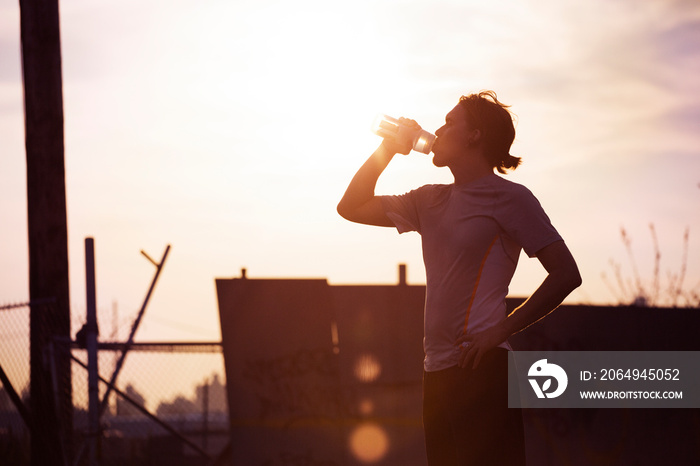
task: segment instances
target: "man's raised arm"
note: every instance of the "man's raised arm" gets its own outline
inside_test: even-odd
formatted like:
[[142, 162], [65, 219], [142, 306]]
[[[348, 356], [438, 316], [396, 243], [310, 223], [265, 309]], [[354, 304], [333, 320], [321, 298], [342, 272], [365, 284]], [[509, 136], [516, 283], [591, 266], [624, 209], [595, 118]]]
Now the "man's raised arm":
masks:
[[382, 143], [357, 172], [350, 183], [337, 207], [338, 213], [347, 220], [364, 224], [379, 226], [394, 227], [393, 223], [385, 214], [380, 198], [375, 195], [375, 189], [378, 179], [396, 153], [407, 154], [411, 151], [413, 145], [412, 141], [416, 130], [421, 129], [414, 121], [402, 118], [401, 121], [406, 125], [399, 134], [400, 141], [395, 141], [384, 139]]
[[375, 189], [378, 178], [387, 166], [395, 154], [386, 148], [383, 142], [378, 148], [362, 166], [354, 176], [337, 207], [338, 213], [344, 218], [350, 221], [371, 225], [391, 227], [393, 223], [388, 219], [384, 211], [379, 197], [375, 196]]

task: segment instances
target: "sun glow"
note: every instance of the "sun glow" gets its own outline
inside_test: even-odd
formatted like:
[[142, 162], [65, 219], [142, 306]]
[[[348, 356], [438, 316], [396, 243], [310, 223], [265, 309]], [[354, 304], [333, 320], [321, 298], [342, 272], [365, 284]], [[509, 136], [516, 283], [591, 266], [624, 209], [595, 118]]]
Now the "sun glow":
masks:
[[[237, 27], [224, 35], [222, 42], [202, 42], [201, 47], [203, 54], [192, 54], [186, 60], [199, 62], [199, 68], [214, 68], [219, 79], [202, 83], [198, 88], [198, 99], [227, 107], [228, 111], [237, 113], [245, 119], [239, 123], [251, 128], [238, 138], [249, 140], [240, 144], [284, 164], [285, 172], [290, 175], [297, 170], [304, 172], [319, 164], [328, 169], [330, 165], [343, 164], [344, 155], [337, 152], [353, 152], [377, 139], [369, 130], [375, 113], [395, 110], [411, 93], [411, 78], [404, 71], [406, 60], [401, 56], [402, 48], [386, 29], [377, 27], [371, 2], [358, 2], [347, 8], [331, 7], [327, 2], [307, 1], [303, 5], [284, 3], [251, 11], [237, 22]], [[212, 20], [225, 27], [220, 19], [205, 16], [192, 20], [205, 23], [210, 30]]]

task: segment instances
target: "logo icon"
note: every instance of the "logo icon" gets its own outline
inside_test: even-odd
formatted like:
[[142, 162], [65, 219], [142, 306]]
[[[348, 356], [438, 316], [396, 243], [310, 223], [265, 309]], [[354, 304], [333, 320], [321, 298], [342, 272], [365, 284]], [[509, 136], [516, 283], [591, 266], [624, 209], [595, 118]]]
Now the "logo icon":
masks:
[[[542, 359], [535, 362], [530, 368], [528, 372], [528, 377], [536, 377], [528, 379], [538, 398], [555, 398], [561, 395], [566, 389], [568, 382], [568, 378], [566, 373], [560, 366], [547, 362], [547, 359]], [[556, 380], [556, 389], [550, 392], [552, 383], [552, 379]], [[537, 378], [544, 378], [541, 387]]]

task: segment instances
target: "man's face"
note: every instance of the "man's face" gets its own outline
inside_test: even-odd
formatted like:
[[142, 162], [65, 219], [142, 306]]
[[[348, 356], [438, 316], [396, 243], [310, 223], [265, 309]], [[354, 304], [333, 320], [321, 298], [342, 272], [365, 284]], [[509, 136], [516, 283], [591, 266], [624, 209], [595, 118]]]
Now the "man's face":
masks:
[[447, 114], [445, 119], [446, 123], [440, 128], [436, 132], [437, 139], [433, 147], [432, 151], [434, 155], [433, 160], [433, 164], [438, 167], [449, 166], [451, 163], [459, 158], [464, 157], [468, 149], [470, 138], [471, 126], [468, 122], [466, 112], [462, 106], [458, 104]]

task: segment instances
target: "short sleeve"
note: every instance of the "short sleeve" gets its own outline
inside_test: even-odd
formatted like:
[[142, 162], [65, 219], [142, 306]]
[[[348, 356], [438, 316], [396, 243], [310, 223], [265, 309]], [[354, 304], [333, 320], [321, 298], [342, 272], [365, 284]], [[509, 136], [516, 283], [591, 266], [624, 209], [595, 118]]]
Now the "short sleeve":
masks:
[[537, 252], [543, 248], [557, 241], [562, 240], [562, 238], [553, 225], [539, 202], [529, 189], [519, 185], [519, 189], [510, 191], [496, 208], [501, 212], [495, 213], [499, 223], [506, 233], [520, 245], [529, 257], [535, 257]]
[[399, 233], [403, 233], [412, 231], [416, 231], [420, 233], [420, 220], [417, 205], [417, 191], [414, 190], [402, 195], [384, 196], [380, 196], [383, 208], [388, 218], [393, 222]]

